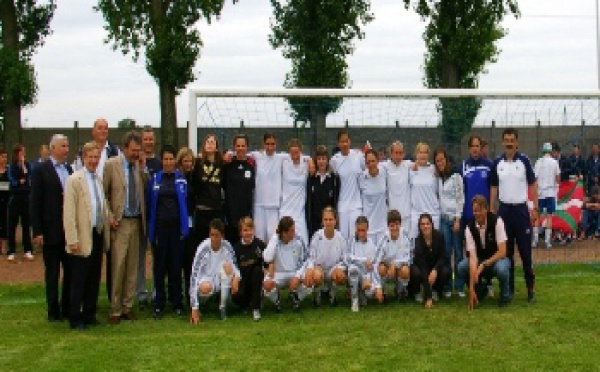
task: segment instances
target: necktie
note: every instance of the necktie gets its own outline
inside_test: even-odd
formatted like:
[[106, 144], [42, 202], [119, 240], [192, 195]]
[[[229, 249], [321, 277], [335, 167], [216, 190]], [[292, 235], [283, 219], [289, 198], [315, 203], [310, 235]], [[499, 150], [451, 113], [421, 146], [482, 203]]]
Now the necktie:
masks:
[[134, 172], [135, 170], [133, 163], [129, 163], [128, 192], [128, 208], [129, 212], [133, 214], [137, 211], [137, 206], [136, 189]]
[[96, 203], [96, 219], [95, 223], [97, 232], [99, 233], [102, 231], [103, 225], [102, 206], [102, 202], [100, 198], [97, 183], [97, 177], [95, 173], [91, 173], [92, 178], [94, 195]]

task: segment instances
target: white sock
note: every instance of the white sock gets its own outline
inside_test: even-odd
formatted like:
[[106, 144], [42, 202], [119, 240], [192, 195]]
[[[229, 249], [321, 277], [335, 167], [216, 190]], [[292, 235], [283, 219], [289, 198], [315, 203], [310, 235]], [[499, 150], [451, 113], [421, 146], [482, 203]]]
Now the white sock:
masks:
[[551, 241], [552, 229], [545, 228], [545, 239], [546, 243], [550, 243]]

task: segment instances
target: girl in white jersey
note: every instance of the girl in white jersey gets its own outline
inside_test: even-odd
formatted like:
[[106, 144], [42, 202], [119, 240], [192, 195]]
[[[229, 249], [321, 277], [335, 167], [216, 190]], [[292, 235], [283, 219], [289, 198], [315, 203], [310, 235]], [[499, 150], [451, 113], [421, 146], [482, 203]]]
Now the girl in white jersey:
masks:
[[356, 221], [355, 227], [356, 231], [355, 237], [349, 244], [349, 248], [346, 258], [346, 264], [348, 268], [348, 275], [351, 292], [351, 310], [358, 313], [360, 305], [366, 305], [366, 297], [376, 297], [381, 304], [384, 298], [380, 279], [377, 271], [378, 263], [375, 261], [378, 256], [378, 250], [376, 246], [372, 241], [368, 239], [368, 232], [369, 222], [365, 216], [359, 216]]
[[354, 223], [357, 217], [362, 214], [362, 206], [358, 181], [359, 176], [365, 168], [364, 156], [361, 151], [350, 149], [350, 138], [348, 132], [344, 130], [338, 132], [337, 140], [340, 151], [331, 157], [330, 164], [331, 169], [340, 176], [340, 193], [337, 207], [339, 216], [339, 230], [346, 239], [350, 239], [354, 234]]
[[415, 239], [418, 234], [418, 221], [420, 214], [427, 213], [432, 217], [434, 226], [437, 230], [440, 225], [440, 207], [438, 193], [438, 182], [434, 165], [428, 163], [430, 151], [428, 144], [422, 142], [417, 144], [415, 151], [415, 163], [409, 173], [409, 180], [411, 196], [411, 230], [408, 237]]
[[299, 140], [294, 138], [289, 141], [288, 145], [289, 157], [282, 162], [282, 196], [280, 210], [280, 216], [291, 216], [295, 222], [296, 232], [306, 246], [309, 242], [305, 211], [307, 190], [307, 183], [309, 171], [308, 159], [302, 157], [302, 145]]
[[410, 230], [411, 209], [409, 176], [410, 170], [413, 164], [411, 160], [404, 160], [404, 145], [399, 141], [394, 141], [389, 148], [390, 158], [383, 164], [386, 171], [388, 197], [388, 210], [397, 210], [400, 214], [402, 218], [402, 228], [408, 233]]
[[347, 248], [347, 242], [338, 230], [335, 229], [336, 221], [335, 210], [331, 207], [325, 207], [322, 213], [322, 222], [323, 228], [317, 231], [312, 238], [309, 251], [309, 258], [307, 262], [306, 277], [305, 283], [312, 283], [315, 289], [314, 296], [314, 303], [316, 307], [320, 306], [322, 293], [328, 292], [331, 305], [333, 306], [337, 305], [336, 295], [338, 288], [345, 286], [346, 282], [345, 266], [344, 261]]
[[377, 152], [370, 148], [365, 154], [365, 159], [366, 169], [359, 178], [359, 186], [361, 194], [363, 213], [366, 216], [370, 223], [368, 235], [370, 240], [377, 245], [385, 233], [386, 229], [387, 199], [387, 191], [385, 170], [379, 166]]
[[255, 190], [254, 213], [255, 234], [260, 240], [267, 241], [274, 234], [279, 218], [279, 211], [281, 199], [282, 177], [282, 164], [284, 159], [289, 158], [288, 154], [280, 153], [275, 153], [276, 147], [276, 139], [274, 133], [265, 133], [263, 137], [263, 151], [254, 151], [249, 154], [256, 160], [256, 181]]

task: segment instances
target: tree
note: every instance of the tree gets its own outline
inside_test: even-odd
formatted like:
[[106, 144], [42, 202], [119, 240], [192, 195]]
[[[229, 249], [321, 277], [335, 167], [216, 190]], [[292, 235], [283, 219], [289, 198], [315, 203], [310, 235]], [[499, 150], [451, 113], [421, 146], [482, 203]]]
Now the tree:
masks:
[[127, 0], [99, 0], [95, 10], [101, 12], [106, 22], [105, 29], [108, 33], [107, 42], [113, 41], [113, 50], [120, 49], [124, 55], [131, 54], [134, 61], [138, 60], [142, 49], [144, 50], [146, 69], [156, 82], [159, 88], [162, 142], [178, 146], [176, 105], [175, 98], [186, 85], [195, 80], [193, 69], [202, 45], [200, 34], [195, 25], [203, 17], [210, 24], [213, 18], [219, 16], [225, 0], [151, 0], [147, 1]]
[[[273, 48], [281, 48], [283, 57], [292, 61], [292, 68], [285, 78], [284, 86], [290, 88], [343, 88], [348, 86], [348, 78], [346, 57], [354, 52], [353, 40], [365, 38], [362, 27], [373, 20], [373, 15], [370, 11], [370, 0], [271, 0], [274, 14], [269, 41]], [[325, 120], [328, 113], [336, 111], [341, 103], [341, 99], [333, 97], [320, 99], [300, 98], [289, 98], [288, 101], [293, 110], [293, 116], [297, 122], [309, 122], [313, 131], [315, 144], [324, 143], [325, 137]]]
[[127, 117], [118, 121], [118, 125], [117, 123], [119, 129], [132, 129], [132, 130], [137, 128], [136, 124], [136, 120], [132, 118]]
[[0, 12], [1, 38], [2, 42], [0, 46], [0, 100], [2, 104], [4, 124], [4, 147], [9, 148], [16, 143], [21, 141], [21, 107], [35, 103], [37, 90], [34, 68], [30, 60], [37, 49], [43, 45], [44, 39], [51, 33], [50, 22], [53, 17], [56, 6], [54, 0], [48, 0], [41, 4], [36, 0], [0, 0]]
[[[423, 35], [427, 50], [424, 63], [424, 84], [429, 88], [477, 88], [480, 74], [487, 72], [486, 65], [497, 61], [499, 53], [497, 42], [507, 34], [507, 30], [499, 26], [505, 15], [512, 14], [519, 16], [517, 0], [403, 0], [407, 8], [412, 4], [418, 15], [429, 22]], [[476, 98], [441, 98], [437, 108], [442, 114], [443, 140], [451, 149], [458, 145], [465, 134], [469, 132], [480, 108], [482, 102]]]

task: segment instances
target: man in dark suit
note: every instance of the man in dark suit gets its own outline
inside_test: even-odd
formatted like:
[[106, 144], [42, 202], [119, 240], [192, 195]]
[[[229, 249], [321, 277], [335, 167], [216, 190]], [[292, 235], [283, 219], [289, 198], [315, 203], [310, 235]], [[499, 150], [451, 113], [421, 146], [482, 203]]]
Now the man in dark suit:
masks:
[[[54, 134], [50, 142], [50, 158], [37, 166], [33, 171], [30, 198], [30, 209], [31, 223], [35, 244], [39, 247], [43, 247], [43, 256], [45, 268], [45, 275], [46, 297], [48, 309], [48, 320], [52, 322], [61, 320], [69, 314], [70, 282], [70, 272], [65, 249], [65, 238], [63, 224], [63, 192], [66, 180], [72, 172], [71, 166], [66, 162], [69, 150], [68, 138], [61, 134]], [[63, 272], [63, 281], [61, 297], [59, 304], [59, 281], [61, 264]]]

